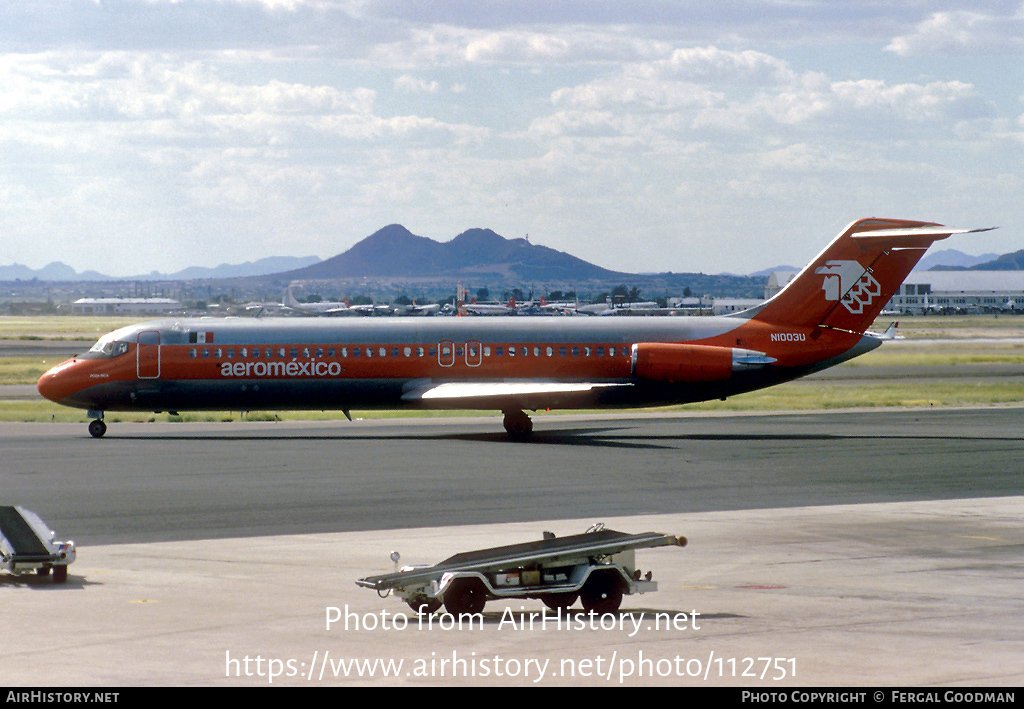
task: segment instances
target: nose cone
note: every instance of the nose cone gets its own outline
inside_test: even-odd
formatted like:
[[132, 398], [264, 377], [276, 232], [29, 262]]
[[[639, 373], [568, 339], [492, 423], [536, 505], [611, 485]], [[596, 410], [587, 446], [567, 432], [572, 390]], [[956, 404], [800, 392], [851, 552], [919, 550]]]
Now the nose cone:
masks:
[[44, 398], [57, 403], [67, 403], [64, 401], [76, 391], [81, 388], [74, 373], [74, 366], [77, 360], [71, 359], [50, 369], [41, 376], [37, 383], [37, 389]]

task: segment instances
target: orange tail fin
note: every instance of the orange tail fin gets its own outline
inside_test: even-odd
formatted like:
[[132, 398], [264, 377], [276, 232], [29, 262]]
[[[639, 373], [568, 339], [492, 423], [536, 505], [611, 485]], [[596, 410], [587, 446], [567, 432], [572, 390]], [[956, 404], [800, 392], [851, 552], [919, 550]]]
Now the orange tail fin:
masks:
[[743, 316], [766, 323], [833, 329], [862, 333], [870, 326], [932, 243], [954, 234], [988, 230], [951, 228], [928, 222], [871, 218], [854, 222], [777, 294], [761, 306], [746, 312]]

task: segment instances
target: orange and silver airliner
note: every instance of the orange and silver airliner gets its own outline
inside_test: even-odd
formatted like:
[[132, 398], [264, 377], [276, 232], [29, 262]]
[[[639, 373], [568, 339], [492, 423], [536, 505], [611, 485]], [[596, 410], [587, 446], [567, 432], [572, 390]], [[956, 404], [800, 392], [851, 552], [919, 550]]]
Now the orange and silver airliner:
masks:
[[262, 410], [315, 409], [349, 410], [363, 408], [489, 409], [504, 412], [504, 426], [512, 436], [525, 436], [533, 429], [527, 410], [566, 408], [629, 407], [684, 403], [723, 398], [784, 382], [831, 367], [878, 347], [887, 338], [866, 331], [932, 242], [956, 233], [979, 231], [906, 220], [867, 219], [854, 222], [775, 296], [753, 309], [724, 317], [580, 317], [159, 320], [121, 328], [101, 338], [88, 352], [50, 369], [37, 382], [41, 395], [55, 402], [89, 410], [91, 435], [105, 434], [104, 411]]

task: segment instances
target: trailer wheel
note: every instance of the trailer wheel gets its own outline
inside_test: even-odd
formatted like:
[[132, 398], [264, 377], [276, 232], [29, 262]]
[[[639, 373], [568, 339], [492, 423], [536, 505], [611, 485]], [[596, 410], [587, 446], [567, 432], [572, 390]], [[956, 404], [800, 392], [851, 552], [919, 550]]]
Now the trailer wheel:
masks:
[[564, 592], [562, 593], [551, 593], [541, 596], [541, 600], [546, 607], [552, 610], [567, 610], [572, 607], [578, 598], [578, 594], [573, 592]]
[[591, 611], [602, 614], [615, 612], [619, 609], [623, 596], [623, 591], [621, 581], [610, 573], [605, 572], [591, 575], [580, 591], [580, 599], [583, 607], [587, 612]]
[[53, 566], [53, 577], [54, 583], [64, 583], [67, 581], [68, 567], [65, 565], [58, 566]]
[[486, 589], [478, 579], [464, 578], [453, 581], [444, 595], [444, 605], [447, 611], [453, 615], [467, 614], [476, 614], [483, 611], [486, 601]]
[[442, 600], [435, 598], [430, 598], [425, 596], [408, 600], [407, 603], [415, 613], [429, 615], [434, 613], [442, 607]]

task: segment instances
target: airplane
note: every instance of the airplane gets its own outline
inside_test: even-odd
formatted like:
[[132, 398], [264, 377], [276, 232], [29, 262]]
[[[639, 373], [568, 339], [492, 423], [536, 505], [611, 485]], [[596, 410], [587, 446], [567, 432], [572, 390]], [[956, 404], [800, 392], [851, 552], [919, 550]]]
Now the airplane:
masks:
[[775, 296], [752, 309], [724, 316], [656, 318], [518, 318], [164, 319], [123, 327], [104, 336], [87, 352], [50, 369], [37, 381], [40, 394], [53, 402], [89, 410], [89, 433], [98, 438], [105, 434], [104, 411], [256, 410], [333, 409], [349, 415], [351, 409], [484, 409], [504, 412], [504, 427], [512, 439], [527, 439], [534, 428], [527, 411], [540, 409], [626, 407], [678, 404], [725, 398], [782, 383], [831, 367], [874, 349], [892, 336], [867, 330], [932, 242], [954, 235], [988, 230], [950, 228], [930, 222], [869, 218], [853, 222]]
[[516, 314], [517, 308], [514, 298], [511, 298], [507, 304], [493, 303], [477, 303], [474, 298], [468, 303], [461, 303], [457, 306], [457, 310], [460, 315], [495, 316], [498, 315], [512, 315]]
[[292, 292], [292, 286], [288, 286], [285, 290], [284, 297], [283, 306], [289, 309], [309, 314], [339, 316], [359, 314], [353, 309], [352, 309], [347, 301], [326, 301], [302, 303], [295, 298]]
[[433, 316], [439, 314], [441, 310], [441, 306], [435, 303], [429, 304], [417, 304], [414, 299], [410, 305], [396, 305], [392, 306], [394, 314], [398, 315], [419, 316]]
[[290, 285], [285, 291], [284, 306], [288, 309], [314, 315], [335, 316], [361, 316], [390, 315], [394, 309], [390, 305], [366, 304], [351, 305], [347, 299], [340, 301], [325, 301], [305, 303], [300, 302], [293, 296]]

